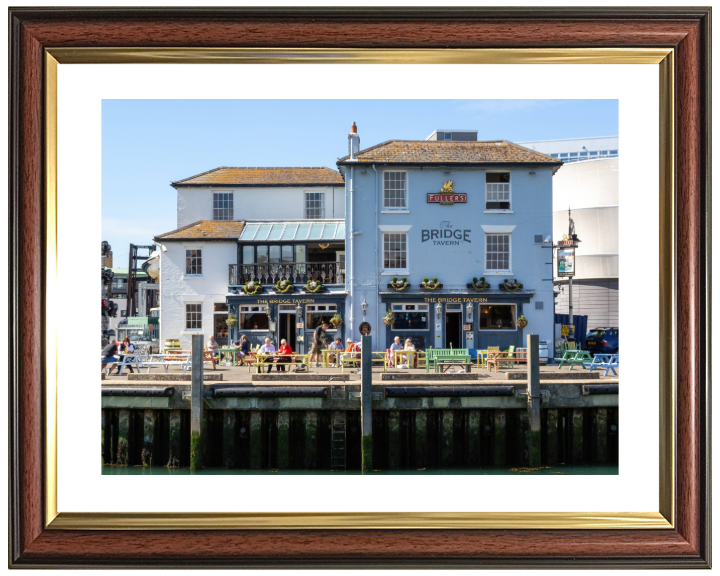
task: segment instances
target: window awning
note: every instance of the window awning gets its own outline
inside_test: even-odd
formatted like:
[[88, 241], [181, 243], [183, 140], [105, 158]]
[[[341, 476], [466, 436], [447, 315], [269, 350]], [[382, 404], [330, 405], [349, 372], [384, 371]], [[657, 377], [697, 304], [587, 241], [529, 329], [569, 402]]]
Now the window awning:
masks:
[[345, 220], [326, 220], [310, 221], [286, 222], [247, 222], [239, 239], [240, 242], [274, 241], [279, 242], [292, 242], [312, 240], [345, 240]]

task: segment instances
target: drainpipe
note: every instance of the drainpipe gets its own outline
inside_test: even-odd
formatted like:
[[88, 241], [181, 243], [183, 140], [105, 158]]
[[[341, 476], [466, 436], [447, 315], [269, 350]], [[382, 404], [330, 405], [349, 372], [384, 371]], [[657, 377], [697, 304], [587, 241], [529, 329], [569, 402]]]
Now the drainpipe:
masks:
[[379, 348], [380, 324], [380, 298], [379, 294], [380, 290], [380, 279], [379, 256], [379, 204], [380, 200], [379, 189], [379, 174], [374, 163], [372, 166], [375, 173], [375, 193], [376, 197], [375, 214], [375, 227], [374, 231], [375, 239], [376, 265], [376, 340], [377, 340], [376, 344]]
[[354, 201], [354, 167], [350, 166], [350, 186], [349, 190], [350, 202], [350, 251], [350, 316], [348, 324], [349, 332], [349, 337], [352, 339], [354, 323], [354, 242], [355, 232], [353, 227]]

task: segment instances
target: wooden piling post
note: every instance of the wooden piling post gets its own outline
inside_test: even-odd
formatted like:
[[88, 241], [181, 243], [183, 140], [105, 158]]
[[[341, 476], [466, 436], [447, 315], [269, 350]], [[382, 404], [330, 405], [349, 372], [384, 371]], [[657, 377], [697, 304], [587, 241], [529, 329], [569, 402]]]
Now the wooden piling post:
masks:
[[206, 410], [203, 410], [202, 425], [202, 443], [203, 447], [202, 458], [202, 466], [211, 466], [212, 443], [213, 444], [210, 431], [211, 429], [211, 420], [210, 411]]
[[130, 410], [120, 410], [118, 414], [118, 446], [117, 451], [116, 464], [120, 466], [127, 466], [129, 463], [129, 450], [130, 428], [131, 415]]
[[181, 410], [171, 410], [168, 415], [169, 431], [169, 458], [166, 466], [169, 468], [176, 468], [180, 466], [181, 446]]
[[581, 463], [583, 459], [583, 409], [579, 408], [574, 408], [572, 414], [572, 463]]
[[466, 456], [465, 461], [468, 466], [477, 467], [480, 465], [481, 450], [481, 442], [480, 438], [481, 432], [481, 419], [479, 410], [470, 410], [467, 415], [466, 428]]
[[222, 449], [223, 467], [232, 468], [236, 466], [236, 412], [233, 410], [223, 410], [223, 436]]
[[503, 409], [495, 409], [494, 414], [494, 438], [493, 445], [494, 451], [493, 464], [496, 466], [506, 466], [506, 411]]
[[141, 454], [142, 466], [152, 466], [154, 448], [156, 417], [156, 410], [144, 410], [143, 421], [143, 448]]
[[442, 414], [441, 433], [441, 462], [443, 467], [453, 467], [453, 446], [454, 440], [453, 436], [454, 418], [454, 414], [452, 410], [443, 410]]
[[598, 408], [595, 412], [595, 447], [596, 461], [599, 463], [606, 463], [608, 459], [607, 438], [608, 440], [607, 427], [608, 417], [607, 412], [607, 408]]
[[361, 408], [362, 452], [362, 472], [370, 472], [372, 469], [372, 361], [372, 338], [368, 335], [363, 335], [361, 342]]
[[200, 469], [202, 465], [202, 432], [203, 410], [203, 389], [204, 357], [203, 335], [192, 335], [192, 365], [191, 388], [191, 422], [190, 457], [190, 469], [193, 471]]
[[401, 448], [400, 425], [400, 415], [398, 411], [389, 411], [387, 415], [388, 417], [388, 466], [392, 469], [400, 468], [401, 458]]
[[106, 447], [106, 440], [105, 442], [106, 431], [108, 427], [107, 424], [107, 412], [103, 409], [101, 412], [101, 465], [105, 465]]
[[416, 467], [419, 469], [423, 469], [427, 467], [427, 410], [418, 410], [414, 412], [415, 430], [415, 436], [414, 440], [415, 444], [415, 451]]
[[290, 441], [289, 437], [290, 427], [290, 419], [289, 410], [278, 411], [277, 420], [277, 449], [278, 469], [287, 469], [290, 465]]
[[262, 465], [262, 413], [257, 410], [250, 411], [250, 467], [253, 469], [260, 469]]
[[547, 465], [554, 465], [558, 463], [558, 446], [559, 448], [558, 437], [559, 433], [558, 426], [558, 409], [549, 409], [547, 412], [547, 419], [546, 423], [547, 431]]
[[306, 469], [314, 469], [317, 465], [317, 428], [318, 416], [316, 411], [307, 411], [305, 414], [305, 456], [304, 463]]
[[517, 420], [518, 428], [516, 435], [516, 451], [520, 464], [524, 466], [531, 466], [530, 449], [531, 449], [530, 436], [530, 417], [528, 411], [522, 410], [516, 412], [518, 416]]
[[528, 394], [527, 417], [529, 418], [528, 451], [529, 456], [527, 464], [531, 467], [537, 467], [541, 465], [541, 443], [542, 439], [541, 420], [541, 410], [542, 404], [540, 386], [539, 353], [539, 335], [535, 334], [531, 334], [527, 336], [527, 350], [528, 354], [527, 367], [527, 390]]

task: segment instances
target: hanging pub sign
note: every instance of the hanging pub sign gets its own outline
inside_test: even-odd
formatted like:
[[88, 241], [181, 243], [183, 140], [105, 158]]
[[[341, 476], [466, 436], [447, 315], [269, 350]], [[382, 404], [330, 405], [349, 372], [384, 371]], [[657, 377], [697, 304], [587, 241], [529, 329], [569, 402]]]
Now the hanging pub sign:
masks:
[[575, 248], [558, 248], [557, 255], [557, 277], [573, 277], [575, 274]]
[[466, 203], [467, 198], [467, 194], [458, 194], [454, 193], [454, 185], [453, 181], [446, 181], [444, 184], [439, 193], [427, 193], [427, 203], [437, 203], [443, 205], [452, 205], [456, 203]]

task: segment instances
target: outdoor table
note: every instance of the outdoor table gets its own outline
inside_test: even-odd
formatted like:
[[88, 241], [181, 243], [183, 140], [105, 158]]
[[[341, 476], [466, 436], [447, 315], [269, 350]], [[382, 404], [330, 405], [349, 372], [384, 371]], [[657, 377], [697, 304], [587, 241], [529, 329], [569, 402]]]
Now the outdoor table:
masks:
[[414, 361], [417, 351], [411, 350], [392, 350], [393, 358], [393, 366], [396, 367], [400, 364], [403, 363], [400, 358], [402, 356], [408, 356], [408, 361], [407, 363], [409, 368], [414, 367]]
[[467, 372], [470, 373], [471, 371], [472, 361], [460, 360], [440, 359], [436, 364], [436, 373], [439, 368], [439, 373], [445, 373], [452, 367], [461, 366], [466, 367]]
[[[330, 363], [329, 355], [337, 355], [343, 352], [343, 350], [335, 350], [323, 348], [321, 352], [322, 354], [322, 366], [325, 368], [329, 367]], [[337, 357], [335, 364], [339, 364], [339, 360]]]
[[527, 364], [527, 360], [528, 360], [526, 352], [523, 351], [519, 352], [489, 352], [486, 364], [487, 369], [491, 371], [491, 365], [494, 365], [496, 374], [498, 371], [498, 365], [502, 363], [507, 363], [512, 364], [516, 363], [520, 364], [523, 363]]
[[572, 370], [575, 364], [580, 364], [581, 366], [586, 362], [591, 362], [593, 358], [589, 351], [581, 350], [566, 350], [562, 358], [555, 358], [555, 360], [560, 362], [558, 368], [559, 370], [563, 364], [570, 364], [569, 370]]
[[234, 347], [222, 347], [217, 350], [221, 355], [223, 354], [228, 355], [232, 355], [232, 361], [233, 367], [236, 363], [236, 353], [240, 350]]
[[[256, 361], [257, 373], [264, 373], [264, 366], [269, 364], [269, 367], [278, 365], [276, 364], [275, 359], [280, 357], [289, 358], [290, 362], [285, 363], [288, 367], [297, 362], [293, 359], [299, 359], [300, 363], [306, 363], [304, 358], [308, 355], [295, 353], [289, 354], [281, 354], [276, 352], [274, 353], [260, 353], [256, 354]], [[308, 372], [309, 370], [309, 364], [308, 366]]]

